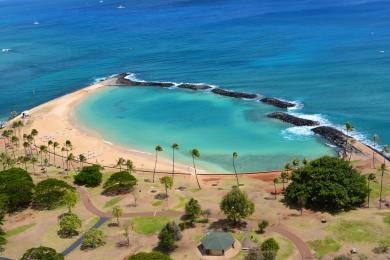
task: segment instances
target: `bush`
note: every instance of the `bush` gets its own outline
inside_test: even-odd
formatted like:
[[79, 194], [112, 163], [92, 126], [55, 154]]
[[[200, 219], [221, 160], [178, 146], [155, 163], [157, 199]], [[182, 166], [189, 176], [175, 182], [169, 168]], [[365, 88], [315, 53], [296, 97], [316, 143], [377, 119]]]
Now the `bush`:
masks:
[[67, 192], [75, 190], [75, 188], [71, 186], [64, 181], [52, 178], [49, 178], [38, 183], [35, 188], [32, 201], [32, 206], [36, 209], [42, 210], [47, 208], [48, 210], [57, 208], [57, 207], [65, 204], [64, 197]]
[[266, 227], [268, 227], [269, 223], [267, 220], [262, 220], [258, 225], [258, 229], [259, 233], [264, 233]]
[[389, 243], [386, 241], [380, 241], [378, 246], [373, 249], [373, 252], [376, 254], [384, 254], [388, 253], [389, 249]]
[[101, 170], [101, 166], [97, 165], [92, 165], [94, 166], [87, 166], [83, 167], [80, 173], [74, 176], [74, 180], [76, 184], [80, 185], [84, 185], [87, 187], [95, 187], [99, 185], [102, 181], [102, 173], [99, 171]]
[[351, 258], [347, 256], [343, 255], [338, 256], [333, 258], [335, 260], [351, 260]]
[[168, 255], [160, 252], [156, 252], [155, 251], [148, 253], [144, 252], [140, 252], [136, 254], [129, 257], [128, 260], [172, 260], [172, 258]]
[[186, 203], [185, 208], [185, 218], [193, 222], [201, 213], [201, 208], [197, 200], [192, 198]]
[[40, 247], [28, 249], [24, 254], [20, 260], [63, 260], [64, 258], [65, 257], [61, 254], [56, 252], [56, 250], [51, 248], [47, 247], [40, 246]]
[[2, 203], [5, 211], [10, 213], [27, 208], [30, 204], [32, 197], [34, 185], [33, 181], [31, 177], [28, 172], [20, 168], [12, 168], [7, 170], [0, 172], [0, 195], [2, 198]]
[[106, 237], [102, 231], [94, 228], [93, 228], [88, 231], [85, 234], [81, 244], [81, 249], [83, 250], [91, 248], [96, 248], [102, 246], [106, 243]]
[[241, 191], [239, 188], [235, 187], [227, 194], [223, 198], [220, 204], [220, 207], [229, 220], [232, 220], [235, 224], [242, 219], [247, 217], [253, 214], [255, 210], [255, 207], [253, 202], [249, 200], [245, 192]]
[[257, 247], [251, 247], [248, 252], [247, 256], [245, 256], [245, 260], [259, 260], [263, 259], [263, 255], [261, 251], [260, 247], [256, 246]]
[[117, 172], [113, 174], [109, 177], [109, 178], [104, 184], [103, 188], [105, 189], [103, 193], [109, 195], [116, 195], [131, 192], [133, 188], [137, 183], [137, 179], [132, 175], [128, 172]]
[[181, 239], [182, 235], [179, 226], [174, 222], [168, 222], [163, 228], [158, 235], [159, 241], [158, 247], [162, 250], [166, 251], [170, 251], [174, 249], [175, 247], [175, 242]]
[[65, 213], [65, 214], [61, 216], [59, 223], [60, 230], [58, 231], [58, 235], [62, 238], [66, 238], [78, 235], [78, 233], [77, 229], [81, 228], [82, 223], [80, 219], [76, 214], [72, 213]]
[[261, 245], [261, 250], [263, 255], [265, 259], [275, 259], [276, 256], [279, 249], [279, 245], [278, 244], [273, 238], [268, 238], [270, 239], [266, 239]]
[[285, 199], [288, 205], [295, 207], [299, 205], [299, 198], [305, 197], [305, 207], [316, 210], [327, 211], [333, 213], [350, 210], [362, 205], [367, 197], [368, 192], [366, 179], [357, 172], [350, 164], [350, 163], [339, 158], [333, 157], [325, 156], [310, 162], [306, 165], [293, 171], [292, 177], [292, 181], [285, 191]]

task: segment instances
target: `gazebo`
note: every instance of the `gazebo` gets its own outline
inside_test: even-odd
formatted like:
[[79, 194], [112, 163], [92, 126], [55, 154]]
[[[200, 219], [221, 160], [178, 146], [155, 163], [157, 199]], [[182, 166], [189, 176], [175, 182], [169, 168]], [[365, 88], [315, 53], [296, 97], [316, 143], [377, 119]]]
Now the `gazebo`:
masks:
[[225, 255], [225, 252], [230, 249], [235, 247], [234, 246], [235, 240], [230, 233], [224, 232], [209, 232], [201, 241], [201, 246], [204, 251], [206, 255], [221, 256]]

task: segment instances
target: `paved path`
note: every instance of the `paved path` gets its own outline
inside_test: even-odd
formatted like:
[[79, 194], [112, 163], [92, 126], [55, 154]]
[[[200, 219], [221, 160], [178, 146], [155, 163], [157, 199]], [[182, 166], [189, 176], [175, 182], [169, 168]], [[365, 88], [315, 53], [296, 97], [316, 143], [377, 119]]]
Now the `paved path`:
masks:
[[[80, 246], [82, 241], [84, 237], [84, 235], [83, 235], [78, 239], [62, 252], [62, 253], [65, 257], [67, 255]], [[103, 217], [100, 217], [97, 223], [92, 226], [91, 228], [98, 228], [105, 223], [108, 219]]]
[[302, 260], [305, 260], [314, 259], [310, 249], [309, 248], [306, 244], [306, 243], [293, 233], [288, 230], [284, 225], [280, 224], [276, 225], [274, 225], [267, 228], [267, 232], [271, 233], [273, 232], [278, 233], [283, 236], [289, 239], [295, 245], [299, 252]]
[[[94, 206], [92, 202], [89, 197], [89, 193], [82, 187], [78, 186], [76, 187], [80, 195], [80, 197], [84, 205], [88, 211], [97, 216], [105, 218], [111, 218], [113, 217], [111, 212], [104, 212]], [[176, 217], [180, 216], [184, 214], [183, 212], [167, 210], [163, 211], [156, 211], [134, 212], [129, 212], [125, 213], [120, 217], [125, 218], [141, 216], [157, 216]]]

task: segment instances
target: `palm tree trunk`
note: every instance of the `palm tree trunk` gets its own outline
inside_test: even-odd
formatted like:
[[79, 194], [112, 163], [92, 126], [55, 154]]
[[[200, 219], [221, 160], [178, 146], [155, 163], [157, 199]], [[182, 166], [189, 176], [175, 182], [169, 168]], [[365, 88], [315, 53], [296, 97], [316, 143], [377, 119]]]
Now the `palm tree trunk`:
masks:
[[153, 182], [152, 180], [153, 184], [155, 179], [156, 168], [158, 156], [158, 152], [156, 151], [155, 159], [155, 163], [153, 177]]
[[200, 190], [201, 188], [198, 178], [196, 168], [195, 162], [195, 158], [193, 156], [193, 165], [194, 167], [196, 180], [199, 188]]
[[233, 166], [235, 173], [236, 180], [237, 184], [238, 189], [239, 187], [239, 182], [237, 173], [235, 163], [235, 161], [233, 157]]
[[274, 181], [274, 195], [275, 201], [277, 197], [276, 198], [277, 194], [276, 188], [276, 184]]
[[382, 195], [383, 181], [384, 170], [382, 169], [381, 181], [380, 192], [380, 198], [379, 205], [379, 209], [381, 209], [382, 203]]
[[173, 158], [173, 162], [172, 167], [173, 167], [172, 170], [172, 181], [174, 177], [175, 167], [175, 151], [176, 150], [172, 149], [173, 153], [173, 157], [171, 158]]
[[367, 200], [368, 204], [368, 208], [370, 208], [370, 181], [368, 181], [368, 195]]
[[54, 149], [53, 154], [54, 152], [53, 157], [54, 165], [56, 168], [56, 163], [55, 158], [56, 160], [56, 154], [55, 147], [53, 147], [53, 151]]

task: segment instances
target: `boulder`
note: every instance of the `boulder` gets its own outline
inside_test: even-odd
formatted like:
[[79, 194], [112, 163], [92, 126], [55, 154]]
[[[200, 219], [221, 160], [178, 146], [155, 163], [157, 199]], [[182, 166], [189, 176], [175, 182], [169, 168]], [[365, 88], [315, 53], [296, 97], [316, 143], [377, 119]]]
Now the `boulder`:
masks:
[[268, 113], [267, 117], [277, 119], [282, 121], [288, 123], [292, 124], [296, 126], [316, 126], [320, 124], [318, 121], [315, 121], [307, 119], [301, 118], [282, 112], [274, 112], [269, 114]]
[[219, 95], [232, 97], [235, 98], [240, 98], [253, 99], [257, 97], [257, 95], [255, 94], [240, 92], [229, 91], [221, 88], [216, 88], [211, 91], [212, 92]]
[[275, 107], [287, 109], [288, 108], [295, 107], [295, 104], [290, 102], [280, 100], [280, 99], [266, 97], [259, 100], [262, 102], [271, 105], [275, 106]]

